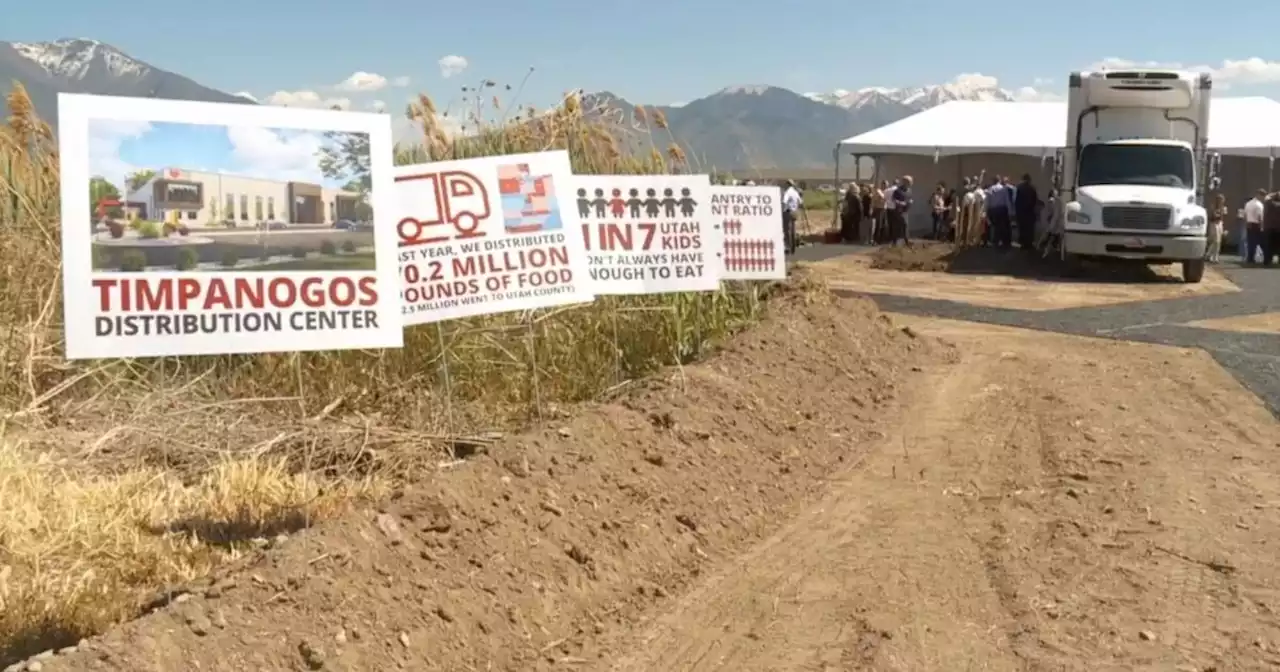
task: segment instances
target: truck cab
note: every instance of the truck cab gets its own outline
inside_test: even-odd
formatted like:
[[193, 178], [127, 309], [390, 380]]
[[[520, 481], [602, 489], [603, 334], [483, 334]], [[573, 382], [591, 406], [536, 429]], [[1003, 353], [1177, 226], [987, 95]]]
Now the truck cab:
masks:
[[1207, 217], [1204, 205], [1209, 190], [1217, 187], [1218, 156], [1207, 151], [1211, 81], [1209, 74], [1167, 70], [1129, 70], [1113, 72], [1073, 73], [1069, 86], [1067, 141], [1057, 160], [1054, 183], [1062, 197], [1063, 251], [1072, 258], [1126, 260], [1148, 263], [1181, 263], [1185, 282], [1196, 283], [1202, 279], [1207, 238]]

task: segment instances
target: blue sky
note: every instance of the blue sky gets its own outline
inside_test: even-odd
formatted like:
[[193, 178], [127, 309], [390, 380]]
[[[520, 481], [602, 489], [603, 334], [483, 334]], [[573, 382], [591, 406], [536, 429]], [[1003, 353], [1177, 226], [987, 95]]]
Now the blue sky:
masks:
[[[212, 6], [190, 7], [152, 0], [136, 0], [123, 7], [85, 0], [64, 0], [56, 6], [27, 3], [6, 10], [4, 38], [23, 42], [82, 36], [108, 42], [143, 60], [229, 92], [246, 91], [263, 100], [277, 91], [317, 100], [345, 100], [365, 110], [377, 99], [398, 115], [410, 94], [426, 90], [442, 108], [461, 94], [459, 87], [482, 77], [516, 85], [531, 66], [536, 69], [521, 101], [544, 107], [569, 88], [607, 89], [641, 103], [685, 102], [735, 84], [773, 84], [806, 93], [877, 86], [896, 87], [943, 83], [963, 73], [982, 73], [1009, 90], [1033, 86], [1051, 93], [1061, 88], [1067, 73], [1110, 57], [1221, 69], [1219, 81], [1241, 94], [1280, 95], [1280, 65], [1262, 62], [1223, 68], [1223, 61], [1264, 57], [1265, 30], [1250, 44], [1240, 39], [1238, 24], [1227, 20], [1205, 29], [1206, 5], [1185, 0], [1150, 3], [1093, 0], [994, 7], [928, 0], [876, 3], [818, 0], [797, 4], [743, 0], [723, 2], [540, 0], [496, 0], [490, 3], [369, 0], [363, 3], [285, 0], [224, 0]], [[1213, 4], [1211, 12], [1227, 19], [1274, 16], [1273, 4], [1228, 0]], [[439, 58], [461, 56], [469, 66], [460, 74], [443, 73]], [[361, 91], [338, 85], [356, 72], [373, 73]]]
[[104, 176], [113, 183], [119, 183], [124, 175], [138, 169], [182, 168], [286, 181], [303, 181], [340, 187], [346, 180], [328, 180], [319, 169], [316, 154], [327, 142], [319, 132], [302, 130], [240, 127], [164, 122], [148, 122], [91, 120], [89, 126], [89, 167], [91, 174]]

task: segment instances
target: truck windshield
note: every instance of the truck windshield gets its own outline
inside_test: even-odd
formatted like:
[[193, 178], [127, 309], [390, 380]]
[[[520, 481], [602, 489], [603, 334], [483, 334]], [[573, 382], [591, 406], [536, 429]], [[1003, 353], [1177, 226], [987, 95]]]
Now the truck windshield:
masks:
[[1079, 186], [1118, 184], [1194, 188], [1194, 158], [1189, 148], [1167, 145], [1114, 144], [1092, 144], [1083, 147], [1079, 162]]

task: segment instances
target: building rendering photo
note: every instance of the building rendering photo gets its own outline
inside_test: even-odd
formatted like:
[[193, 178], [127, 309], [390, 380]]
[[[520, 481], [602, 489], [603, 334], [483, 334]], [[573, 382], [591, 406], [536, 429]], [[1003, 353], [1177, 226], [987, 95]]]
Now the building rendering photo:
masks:
[[215, 226], [231, 228], [254, 228], [270, 224], [332, 226], [343, 220], [359, 221], [361, 197], [358, 193], [329, 188], [314, 183], [281, 181], [191, 170], [177, 167], [157, 169], [152, 178], [128, 195], [125, 200], [136, 218], [185, 224], [192, 227]]

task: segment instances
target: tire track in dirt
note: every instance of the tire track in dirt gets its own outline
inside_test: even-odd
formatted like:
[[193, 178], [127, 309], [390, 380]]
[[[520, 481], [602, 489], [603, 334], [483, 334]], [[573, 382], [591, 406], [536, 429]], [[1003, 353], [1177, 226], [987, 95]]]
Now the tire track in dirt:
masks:
[[[990, 670], [1022, 668], [1016, 656], [1001, 652], [1016, 624], [1016, 616], [996, 617], [1008, 626], [991, 631], [975, 627], [993, 614], [1017, 610], [1002, 603], [1002, 586], [992, 588], [981, 546], [992, 536], [980, 530], [957, 533], [969, 510], [960, 489], [982, 487], [953, 466], [976, 458], [997, 490], [1007, 482], [1000, 440], [1010, 427], [991, 398], [1001, 396], [997, 369], [963, 364], [942, 370], [923, 385], [899, 431], [874, 445], [861, 463], [845, 472], [825, 499], [799, 516], [792, 524], [684, 597], [672, 611], [652, 624], [632, 649], [636, 653], [600, 670], [631, 672], [658, 670], [843, 670], [856, 669], [917, 670], [917, 661], [931, 657], [930, 650], [967, 649]], [[900, 618], [914, 607], [939, 606], [913, 626]], [[945, 574], [946, 591], [934, 592], [931, 576]], [[949, 543], [917, 546], [913, 538], [951, 539]], [[912, 627], [919, 637], [901, 638], [891, 633]]]
[[1267, 410], [1201, 352], [944, 321], [907, 319], [917, 332], [960, 340], [964, 360], [954, 368], [939, 368], [907, 399], [899, 431], [871, 446], [862, 463], [840, 474], [829, 495], [771, 538], [703, 582], [653, 619], [636, 639], [612, 641], [607, 648], [624, 653], [588, 669], [600, 672], [928, 671], [1259, 670], [1280, 668], [1280, 567], [1271, 542], [1280, 532], [1279, 429]]

